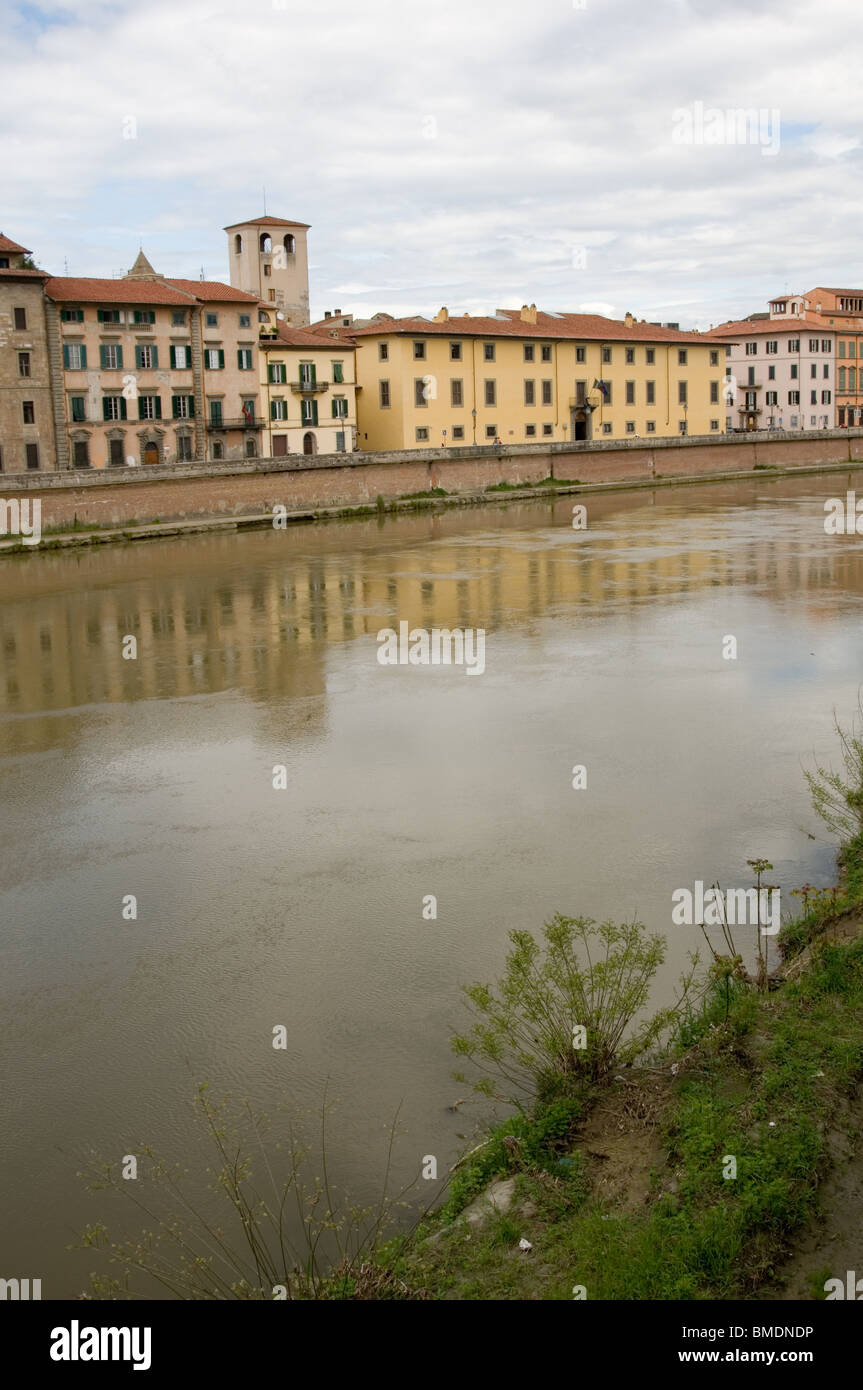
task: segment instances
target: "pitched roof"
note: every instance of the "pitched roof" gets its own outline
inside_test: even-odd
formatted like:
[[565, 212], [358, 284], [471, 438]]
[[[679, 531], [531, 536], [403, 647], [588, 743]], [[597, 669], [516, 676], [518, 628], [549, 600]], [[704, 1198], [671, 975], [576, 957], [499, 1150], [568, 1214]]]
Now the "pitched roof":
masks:
[[259, 303], [257, 297], [220, 282], [168, 278], [167, 283], [202, 301], [235, 302]]
[[147, 304], [189, 305], [191, 296], [163, 280], [151, 280], [108, 279], [75, 277], [51, 277], [44, 288], [47, 296], [58, 301], [86, 303]]
[[0, 232], [0, 252], [20, 253], [29, 254], [29, 249], [25, 248], [4, 235]]
[[132, 267], [127, 273], [127, 278], [156, 278], [156, 272], [141, 248]]
[[[262, 344], [262, 346], [277, 347], [281, 345], [310, 349], [315, 348], [333, 350], [335, 340], [306, 328], [295, 328], [282, 321], [277, 321], [278, 341]], [[352, 340], [343, 337], [337, 340], [341, 345], [351, 349], [354, 345]]]
[[795, 316], [787, 318], [761, 319], [754, 320], [750, 319], [731, 321], [718, 325], [711, 330], [711, 336], [724, 338], [735, 337], [744, 338], [767, 334], [774, 335], [809, 329], [826, 329], [835, 330], [836, 325], [830, 323], [826, 317], [810, 311], [806, 311], [806, 317]]
[[392, 334], [410, 334], [415, 336], [528, 337], [548, 339], [649, 342], [709, 343], [711, 334], [676, 330], [635, 320], [630, 328], [621, 320], [613, 320], [600, 315], [561, 312], [550, 314], [537, 310], [537, 323], [522, 321], [518, 311], [500, 311], [501, 316], [452, 316], [443, 321], [430, 320], [417, 316], [373, 324], [354, 330], [354, 336], [359, 338]]
[[244, 226], [275, 226], [296, 227], [304, 229], [309, 229], [311, 225], [283, 218], [266, 216], [251, 219], [224, 227], [223, 230], [228, 231]]
[[21, 280], [27, 278], [34, 278], [46, 281], [50, 278], [49, 272], [43, 270], [18, 267], [14, 267], [6, 268], [0, 267], [0, 277], [7, 278], [14, 280]]

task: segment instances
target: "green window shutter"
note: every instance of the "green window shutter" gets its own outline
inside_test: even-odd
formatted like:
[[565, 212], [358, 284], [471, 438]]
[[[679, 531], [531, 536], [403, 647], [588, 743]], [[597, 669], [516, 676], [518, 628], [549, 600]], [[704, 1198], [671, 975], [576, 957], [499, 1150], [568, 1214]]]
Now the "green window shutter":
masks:
[[172, 416], [175, 420], [180, 418], [179, 409], [179, 403], [182, 398], [173, 394], [171, 398], [172, 404]]
[[82, 345], [80, 351], [81, 368], [84, 369], [87, 367], [87, 351], [86, 346]]
[[171, 346], [169, 350], [170, 360], [170, 364], [171, 368], [176, 368], [176, 350], [174, 346]]
[[136, 345], [135, 350], [135, 358], [136, 368], [141, 369], [143, 366], [143, 351], [142, 346]]
[[104, 322], [104, 311], [101, 309], [97, 309], [97, 322]]
[[68, 345], [64, 344], [63, 347], [63, 361], [65, 369], [69, 369], [69, 349]]
[[155, 395], [155, 418], [160, 421], [162, 417], [161, 400], [161, 395]]
[[268, 373], [267, 378], [269, 383], [274, 383], [275, 381], [274, 367], [272, 363], [268, 364], [267, 373]]
[[270, 408], [271, 420], [277, 420], [276, 409], [276, 402], [271, 402]]
[[316, 367], [315, 363], [310, 363], [310, 375], [309, 379], [312, 386], [316, 385]]
[[194, 396], [188, 396], [189, 418], [194, 418], [195, 412], [195, 401]]
[[331, 403], [332, 409], [332, 418], [338, 418], [338, 407], [337, 402], [335, 398], [333, 398]]
[[154, 370], [158, 368], [158, 348], [154, 345], [151, 350], [151, 354], [152, 368]]
[[146, 417], [143, 412], [143, 403], [142, 405], [143, 398], [139, 396], [137, 401], [138, 407], [138, 420], [144, 420]]
[[123, 365], [123, 351], [122, 346], [118, 346], [116, 350], [117, 354], [117, 369], [122, 371]]
[[237, 361], [238, 369], [244, 369], [244, 353], [242, 349], [237, 349]]
[[318, 425], [318, 403], [316, 399], [311, 402], [312, 408], [312, 419], [311, 423], [316, 426]]
[[127, 406], [125, 397], [120, 396], [120, 417], [123, 421], [127, 419]]
[[104, 397], [103, 398], [103, 420], [107, 421], [111, 418], [109, 412], [109, 399]]
[[104, 369], [106, 368], [107, 360], [107, 351], [105, 345], [100, 345], [100, 366]]
[[219, 349], [219, 367], [223, 368], [225, 364], [225, 357], [224, 350]]

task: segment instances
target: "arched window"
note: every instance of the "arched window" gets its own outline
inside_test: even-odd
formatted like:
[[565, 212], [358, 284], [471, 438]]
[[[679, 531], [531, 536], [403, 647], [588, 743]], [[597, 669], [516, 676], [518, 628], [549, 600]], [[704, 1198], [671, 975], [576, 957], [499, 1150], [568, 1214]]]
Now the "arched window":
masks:
[[287, 254], [294, 254], [295, 250], [295, 237], [289, 234], [284, 237], [283, 241], [284, 249]]
[[263, 254], [270, 254], [272, 249], [272, 244], [270, 235], [266, 233], [262, 233], [260, 237], [260, 252]]
[[234, 248], [236, 254], [242, 254], [242, 238], [240, 234], [236, 234], [234, 241]]
[[317, 453], [317, 444], [315, 436], [312, 432], [308, 432], [304, 435], [303, 442], [303, 453], [309, 455]]

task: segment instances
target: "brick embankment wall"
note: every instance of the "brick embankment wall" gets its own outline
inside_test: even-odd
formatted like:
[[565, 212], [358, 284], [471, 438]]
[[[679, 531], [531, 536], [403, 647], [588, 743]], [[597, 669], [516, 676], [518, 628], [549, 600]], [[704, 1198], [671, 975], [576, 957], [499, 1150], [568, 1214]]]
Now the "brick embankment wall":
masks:
[[752, 470], [758, 465], [789, 469], [863, 462], [863, 430], [834, 430], [787, 436], [750, 435], [604, 443], [506, 446], [493, 448], [408, 451], [384, 454], [362, 453], [218, 463], [193, 463], [158, 469], [126, 468], [77, 473], [69, 471], [0, 476], [0, 497], [39, 496], [42, 500], [42, 531], [76, 523], [103, 527], [152, 522], [255, 516], [282, 504], [290, 511], [357, 505], [443, 487], [449, 493], [475, 493], [500, 482], [526, 486], [551, 476], [586, 483], [649, 481], [652, 477], [691, 478]]

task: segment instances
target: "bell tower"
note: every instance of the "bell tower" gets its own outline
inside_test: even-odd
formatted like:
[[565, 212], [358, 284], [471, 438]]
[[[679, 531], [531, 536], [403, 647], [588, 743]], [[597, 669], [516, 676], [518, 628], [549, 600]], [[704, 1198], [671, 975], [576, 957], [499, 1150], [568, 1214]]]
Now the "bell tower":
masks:
[[309, 225], [277, 217], [264, 216], [226, 227], [231, 285], [255, 296], [284, 316], [286, 322], [297, 327], [308, 325], [310, 321], [307, 240]]

